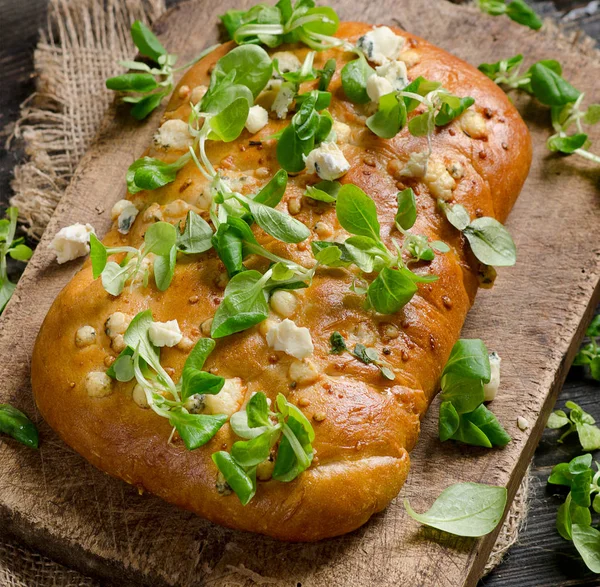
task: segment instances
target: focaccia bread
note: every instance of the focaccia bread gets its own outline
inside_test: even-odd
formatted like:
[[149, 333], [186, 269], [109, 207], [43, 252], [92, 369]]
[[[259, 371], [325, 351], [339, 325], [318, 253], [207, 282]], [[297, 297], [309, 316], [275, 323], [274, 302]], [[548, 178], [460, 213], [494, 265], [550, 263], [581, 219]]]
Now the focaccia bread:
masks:
[[[222, 298], [228, 274], [214, 250], [198, 255], [178, 255], [173, 281], [166, 291], [158, 291], [154, 281], [125, 288], [119, 296], [111, 296], [93, 276], [90, 260], [57, 297], [42, 326], [32, 357], [32, 388], [41, 414], [66, 443], [101, 470], [216, 523], [283, 539], [309, 541], [342, 534], [359, 527], [397, 496], [409, 472], [409, 453], [418, 439], [420, 422], [438, 388], [440, 376], [478, 289], [481, 268], [463, 235], [449, 223], [438, 207], [437, 198], [464, 205], [471, 218], [489, 216], [504, 222], [525, 180], [531, 160], [530, 138], [525, 125], [504, 93], [478, 70], [424, 40], [396, 28], [392, 31], [405, 39], [399, 58], [412, 81], [419, 76], [442, 83], [451, 93], [476, 99], [469, 111], [434, 131], [427, 174], [414, 172], [414, 155], [427, 149], [427, 137], [414, 137], [405, 129], [392, 139], [380, 139], [364, 125], [370, 106], [350, 103], [341, 88], [340, 69], [357, 55], [335, 48], [315, 54], [316, 69], [332, 58], [338, 63], [329, 90], [333, 96], [328, 110], [336, 121], [337, 143], [351, 167], [339, 182], [355, 184], [375, 201], [384, 243], [392, 248], [392, 238], [402, 238], [395, 225], [398, 190], [413, 187], [418, 211], [414, 232], [449, 244], [450, 251], [423, 265], [423, 272], [440, 276], [436, 282], [422, 283], [408, 304], [391, 316], [365, 308], [364, 295], [351, 290], [355, 269], [319, 267], [309, 287], [272, 299], [269, 320], [242, 332], [220, 338], [203, 368], [226, 379], [226, 385], [203, 406], [204, 412], [230, 415], [242, 409], [253, 393], [263, 391], [273, 403], [280, 392], [308, 418], [315, 432], [312, 465], [289, 483], [260, 474], [255, 497], [245, 506], [226, 486], [210, 456], [239, 440], [227, 422], [206, 445], [188, 451], [166, 418], [159, 417], [134, 390], [137, 381], [107, 383], [102, 375], [124, 348], [123, 334], [131, 317], [150, 308], [155, 321], [177, 320], [184, 338], [175, 346], [161, 348], [160, 362], [176, 382], [195, 341], [210, 335], [210, 322]], [[102, 242], [107, 246], [140, 246], [147, 228], [159, 219], [174, 224], [184, 221], [190, 208], [208, 220], [208, 181], [190, 160], [167, 186], [127, 196], [140, 211], [127, 235], [114, 226]], [[267, 139], [288, 125], [293, 112], [284, 120], [271, 115], [267, 125], [254, 135], [246, 130], [232, 143], [207, 141], [207, 155], [214, 166], [241, 194], [255, 194], [279, 170], [276, 139]], [[309, 241], [342, 240], [348, 235], [337, 221], [335, 205], [308, 199], [303, 193], [320, 179], [308, 170], [290, 176], [280, 209], [305, 224], [312, 233], [306, 241], [287, 245], [252, 225], [255, 237], [266, 249], [309, 268], [314, 262]], [[217, 60], [235, 46], [228, 42], [200, 61], [185, 74], [168, 104], [163, 121], [188, 121], [192, 102], [197, 102]], [[268, 345], [266, 333], [284, 317], [309, 330], [315, 350], [302, 360]], [[395, 380], [383, 378], [377, 365], [360, 362], [349, 353], [331, 354], [330, 337], [335, 330], [351, 345], [359, 343], [376, 350], [394, 372]], [[190, 143], [166, 126], [146, 154], [172, 163], [185, 152]], [[335, 36], [353, 43], [372, 29], [371, 24], [343, 23]], [[301, 63], [310, 49], [299, 44], [268, 51], [294, 53]], [[248, 258], [247, 267], [266, 271], [264, 259]], [[268, 88], [256, 102], [269, 106]], [[316, 82], [305, 82], [306, 90], [315, 87]]]

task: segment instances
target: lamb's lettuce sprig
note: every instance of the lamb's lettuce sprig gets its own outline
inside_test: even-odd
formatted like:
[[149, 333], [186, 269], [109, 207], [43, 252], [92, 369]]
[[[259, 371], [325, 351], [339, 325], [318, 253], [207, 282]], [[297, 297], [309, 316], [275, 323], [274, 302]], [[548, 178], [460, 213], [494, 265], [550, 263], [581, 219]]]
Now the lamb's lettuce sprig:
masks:
[[215, 347], [214, 340], [207, 338], [199, 339], [185, 362], [180, 380], [176, 385], [160, 363], [160, 350], [150, 340], [149, 329], [153, 322], [151, 310], [145, 310], [134, 317], [124, 335], [126, 347], [106, 373], [111, 377], [122, 382], [136, 381], [143, 389], [149, 407], [157, 414], [167, 419], [180, 436], [188, 450], [193, 450], [207, 443], [218, 431], [227, 420], [227, 416], [223, 414], [207, 414], [191, 413], [188, 409], [190, 398], [197, 398], [201, 400], [204, 395], [219, 393], [225, 382], [224, 378], [202, 370], [207, 357]]
[[557, 442], [562, 443], [566, 437], [576, 431], [580, 444], [585, 451], [591, 451], [600, 449], [600, 429], [595, 424], [595, 420], [592, 415], [586, 412], [578, 405], [571, 401], [567, 401], [565, 407], [570, 410], [569, 415], [563, 410], [555, 410], [550, 416], [547, 423], [547, 428], [554, 429], [561, 429], [563, 432]]
[[[549, 150], [567, 155], [576, 154], [596, 163], [600, 163], [600, 156], [589, 151], [591, 143], [583, 125], [594, 125], [600, 122], [600, 104], [590, 104], [586, 109], [582, 109], [584, 94], [575, 88], [564, 78], [561, 64], [555, 60], [543, 60], [535, 63], [522, 74], [523, 56], [519, 55], [493, 63], [480, 64], [479, 69], [496, 83], [510, 89], [521, 90], [535, 97], [540, 103], [550, 107], [552, 126], [555, 132], [546, 142]], [[569, 135], [569, 131], [574, 126], [576, 131]]]
[[304, 158], [317, 146], [329, 136], [333, 125], [333, 119], [326, 109], [330, 105], [331, 94], [324, 91], [314, 90], [296, 97], [299, 108], [292, 118], [290, 124], [286, 127], [278, 138], [277, 151], [277, 159], [282, 168], [289, 172], [296, 173], [302, 171], [305, 167]]
[[477, 3], [480, 9], [483, 12], [493, 16], [506, 15], [512, 20], [518, 23], [528, 27], [534, 30], [538, 30], [542, 27], [543, 22], [533, 9], [522, 0], [511, 0], [508, 4], [503, 0], [478, 0]]
[[511, 236], [504, 226], [493, 217], [482, 217], [471, 220], [469, 215], [465, 208], [459, 204], [450, 205], [442, 200], [438, 200], [438, 204], [448, 220], [455, 228], [462, 232], [467, 239], [476, 258], [485, 265], [498, 267], [503, 266], [513, 266], [516, 262], [516, 248]]
[[330, 336], [331, 354], [341, 354], [348, 352], [353, 355], [356, 359], [365, 364], [373, 364], [378, 368], [382, 376], [389, 380], [395, 380], [395, 374], [389, 363], [379, 357], [379, 354], [375, 348], [367, 347], [361, 343], [357, 343], [352, 351], [348, 348], [342, 335], [335, 330]]
[[505, 446], [511, 439], [495, 416], [484, 404], [484, 384], [491, 380], [491, 370], [488, 352], [484, 342], [478, 339], [460, 339], [454, 346], [442, 373], [441, 382], [441, 400], [438, 425], [440, 441], [454, 440], [462, 443], [489, 448], [493, 446]]
[[25, 262], [29, 260], [33, 253], [30, 247], [24, 244], [24, 237], [15, 238], [18, 214], [18, 209], [14, 207], [9, 207], [6, 211], [6, 218], [0, 219], [0, 314], [10, 299], [17, 285], [9, 280], [7, 270], [7, 263], [6, 259], [7, 255], [13, 259], [18, 261]]
[[323, 50], [342, 45], [345, 42], [332, 36], [336, 33], [339, 26], [339, 19], [335, 11], [329, 7], [316, 7], [314, 0], [297, 0], [293, 5], [291, 0], [279, 0], [275, 6], [259, 4], [246, 11], [236, 10], [230, 10], [219, 16], [230, 36], [237, 44], [263, 44], [273, 48], [285, 43], [291, 43], [302, 42], [314, 50]]
[[138, 120], [142, 120], [158, 107], [165, 96], [169, 95], [174, 86], [174, 73], [187, 68], [214, 50], [218, 45], [212, 46], [202, 52], [194, 61], [178, 68], [174, 68], [178, 57], [168, 53], [164, 47], [148, 27], [139, 20], [133, 23], [131, 27], [131, 34], [133, 42], [142, 56], [153, 62], [153, 66], [141, 61], [120, 61], [119, 65], [134, 71], [106, 79], [106, 87], [111, 90], [126, 93], [121, 101], [134, 104], [130, 111], [131, 115]]
[[556, 524], [557, 531], [564, 539], [572, 541], [587, 567], [595, 573], [600, 573], [600, 532], [592, 526], [592, 518], [590, 506], [595, 513], [600, 513], [600, 467], [596, 461], [596, 471], [592, 466], [592, 454], [584, 454], [573, 459], [568, 463], [560, 463], [554, 467], [548, 480], [550, 484], [567, 486], [570, 490], [565, 501], [558, 509]]
[[586, 330], [586, 335], [590, 341], [584, 344], [576, 356], [573, 365], [589, 366], [591, 377], [600, 382], [600, 315], [596, 315], [589, 326]]
[[135, 161], [129, 168], [126, 176], [128, 190], [132, 195], [142, 190], [154, 190], [173, 182], [176, 178], [178, 171], [184, 167], [197, 152], [206, 167], [213, 170], [210, 180], [215, 173], [206, 154], [205, 146], [207, 140], [229, 142], [238, 138], [244, 128], [248, 115], [256, 97], [264, 88], [271, 77], [273, 67], [270, 57], [262, 48], [255, 46], [237, 47], [218, 60], [212, 72], [209, 87], [201, 101], [192, 106], [188, 122], [188, 131], [195, 140], [189, 152], [184, 154], [172, 163], [167, 163], [157, 158], [143, 157]]
[[[453, 95], [438, 82], [429, 81], [422, 77], [418, 77], [402, 90], [389, 93], [380, 98], [377, 111], [367, 119], [367, 125], [372, 132], [378, 136], [388, 139], [395, 136], [408, 124], [408, 130], [414, 136], [427, 136], [429, 144], [435, 128], [447, 125], [475, 103], [474, 99], [470, 97], [461, 97]], [[423, 106], [425, 111], [414, 116], [408, 120], [408, 114], [416, 110], [419, 106]]]
[[[405, 236], [404, 243], [400, 244], [396, 239], [392, 239], [394, 250], [389, 250], [381, 239], [376, 207], [372, 199], [354, 184], [345, 184], [338, 190], [336, 202], [336, 213], [340, 225], [352, 235], [343, 243], [316, 241], [311, 244], [315, 257], [321, 264], [333, 267], [348, 266], [353, 264], [366, 274], [377, 273], [375, 279], [369, 283], [355, 281], [352, 288], [355, 293], [366, 294], [366, 305], [383, 314], [394, 314], [409, 302], [417, 290], [417, 283], [428, 283], [438, 279], [435, 275], [418, 275], [409, 269], [409, 264], [414, 261], [433, 259], [433, 249], [442, 252], [448, 250], [446, 244], [437, 242], [429, 243], [426, 238], [419, 235], [408, 234], [399, 222], [399, 227]], [[415, 206], [413, 193], [412, 203], [405, 204], [406, 196], [399, 197], [401, 223], [412, 228], [413, 221], [408, 220], [404, 207]], [[410, 196], [411, 192], [401, 192]], [[413, 213], [416, 219], [416, 206]], [[418, 240], [419, 246], [415, 245]]]
[[230, 425], [235, 434], [245, 440], [233, 443], [230, 452], [222, 451], [212, 454], [213, 461], [244, 506], [255, 496], [257, 485], [257, 467], [270, 459], [274, 459], [272, 479], [282, 482], [289, 482], [310, 467], [314, 453], [312, 446], [315, 436], [314, 430], [309, 421], [299, 408], [287, 401], [284, 395], [278, 394], [275, 404], [276, 411], [270, 410], [265, 393], [259, 392], [251, 397], [245, 409], [232, 415]]

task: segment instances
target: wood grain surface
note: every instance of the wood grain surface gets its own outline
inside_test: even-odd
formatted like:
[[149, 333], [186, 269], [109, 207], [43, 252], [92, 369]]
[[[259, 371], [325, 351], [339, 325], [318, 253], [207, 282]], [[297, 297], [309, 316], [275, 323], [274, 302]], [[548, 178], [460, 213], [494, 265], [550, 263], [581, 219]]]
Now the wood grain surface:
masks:
[[[273, 584], [301, 585], [475, 585], [494, 540], [493, 534], [479, 541], [446, 538], [436, 532], [420, 528], [405, 515], [399, 499], [364, 528], [345, 537], [312, 545], [286, 545], [252, 535], [223, 530], [149, 496], [138, 496], [133, 488], [100, 474], [65, 446], [41, 422], [42, 448], [36, 453], [8, 443], [0, 445], [0, 525], [55, 558], [88, 572], [109, 576], [117, 585], [128, 579], [149, 584], [198, 585], [253, 584], [257, 572]], [[435, 404], [424, 422], [421, 441], [413, 454], [413, 470], [400, 497], [408, 497], [416, 510], [424, 510], [447, 484], [468, 480], [507, 485], [512, 497], [543, 430], [544, 423], [582, 334], [581, 320], [586, 318], [599, 296], [600, 245], [590, 237], [600, 230], [600, 199], [597, 192], [598, 173], [584, 162], [550, 156], [543, 147], [547, 132], [546, 113], [526, 99], [517, 102], [533, 132], [536, 152], [531, 175], [508, 223], [519, 248], [519, 263], [515, 269], [501, 271], [497, 286], [491, 292], [482, 291], [465, 327], [465, 336], [480, 336], [503, 357], [503, 390], [493, 409], [515, 440], [504, 450], [489, 451], [437, 442]], [[122, 114], [109, 118], [98, 143], [85, 157], [72, 184], [0, 324], [0, 379], [3, 383], [0, 398], [33, 412], [28, 383], [28, 360], [35, 333], [54, 296], [75, 271], [78, 264], [56, 267], [45, 245], [59, 227], [76, 221], [91, 222], [100, 232], [107, 227], [109, 206], [123, 195], [124, 170], [144, 149], [157, 124], [157, 116], [142, 126], [132, 122]], [[570, 80], [578, 87], [591, 93], [600, 73], [598, 64], [560, 46], [550, 39], [499, 19], [487, 19], [476, 13], [431, 0], [370, 3], [367, 7], [350, 2], [333, 2], [343, 18], [396, 23], [475, 64], [521, 51], [532, 59], [559, 57]], [[183, 4], [162, 19], [159, 28], [164, 44], [187, 60], [216, 36], [216, 15], [223, 11], [228, 2], [217, 5]], [[524, 415], [533, 425], [524, 433], [516, 427], [516, 416]]]

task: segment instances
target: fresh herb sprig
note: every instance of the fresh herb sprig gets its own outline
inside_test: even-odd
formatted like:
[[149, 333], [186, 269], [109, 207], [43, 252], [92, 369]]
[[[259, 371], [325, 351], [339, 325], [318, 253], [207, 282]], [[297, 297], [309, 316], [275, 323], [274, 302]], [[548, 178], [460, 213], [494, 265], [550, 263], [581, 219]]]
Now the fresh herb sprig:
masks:
[[135, 21], [131, 27], [131, 33], [132, 39], [140, 54], [152, 62], [153, 66], [141, 61], [119, 61], [120, 65], [135, 72], [112, 77], [106, 80], [106, 87], [111, 90], [126, 93], [121, 101], [134, 104], [130, 111], [131, 115], [138, 120], [142, 120], [159, 106], [164, 97], [170, 94], [174, 86], [174, 73], [187, 68], [214, 50], [219, 45], [215, 45], [204, 50], [194, 61], [174, 70], [177, 59], [176, 55], [169, 54], [157, 38], [147, 26], [140, 21]]
[[[373, 133], [382, 138], [389, 139], [395, 136], [408, 124], [408, 130], [414, 136], [427, 136], [429, 142], [436, 127], [445, 126], [474, 104], [474, 99], [470, 97], [459, 97], [452, 94], [438, 82], [429, 81], [420, 76], [401, 90], [392, 92], [381, 97], [376, 112], [368, 118], [366, 124]], [[356, 103], [367, 103], [370, 99], [367, 92], [367, 80], [375, 73], [368, 64], [364, 56], [360, 54], [359, 58], [346, 64], [341, 73], [343, 89], [350, 100]], [[425, 111], [408, 119], [408, 114], [416, 110], [419, 106], [423, 106]]]
[[491, 370], [488, 351], [483, 341], [476, 339], [460, 339], [454, 346], [442, 373], [441, 384], [441, 402], [439, 416], [439, 432], [440, 440], [445, 441], [450, 439], [467, 444], [489, 448], [493, 446], [505, 446], [511, 439], [495, 416], [484, 404], [484, 384], [491, 380]]
[[600, 314], [595, 316], [588, 328], [586, 330], [586, 335], [590, 341], [584, 345], [577, 354], [574, 361], [573, 365], [585, 365], [589, 366], [591, 377], [600, 382]]
[[286, 400], [285, 396], [278, 394], [275, 405], [277, 411], [270, 411], [265, 393], [259, 392], [251, 397], [245, 409], [232, 415], [230, 425], [235, 434], [246, 440], [234, 442], [230, 452], [222, 451], [212, 454], [213, 461], [243, 505], [247, 504], [257, 492], [257, 467], [270, 459], [275, 446], [279, 443], [274, 458], [273, 479], [282, 482], [290, 482], [310, 466], [314, 453], [311, 443], [315, 437], [313, 428], [300, 409]]
[[587, 454], [576, 457], [568, 463], [560, 463], [554, 467], [547, 483], [566, 486], [570, 489], [565, 501], [560, 507], [557, 514], [556, 527], [559, 533], [564, 539], [572, 541], [587, 567], [595, 573], [600, 573], [600, 532], [592, 526], [592, 518], [590, 506], [595, 513], [600, 513], [600, 466], [596, 462], [596, 472], [592, 467], [592, 454]]
[[15, 290], [16, 284], [9, 280], [7, 272], [7, 263], [6, 259], [7, 255], [13, 259], [18, 261], [25, 262], [29, 260], [33, 253], [30, 247], [24, 244], [24, 237], [15, 238], [18, 214], [18, 209], [14, 207], [9, 207], [6, 211], [6, 218], [0, 219], [0, 313], [3, 311]]
[[[338, 220], [342, 227], [352, 235], [343, 243], [315, 241], [311, 244], [315, 257], [321, 264], [333, 267], [355, 265], [364, 273], [377, 273], [375, 279], [368, 284], [362, 280], [353, 284], [353, 290], [357, 293], [366, 294], [367, 307], [371, 307], [383, 314], [392, 314], [398, 311], [410, 301], [417, 290], [417, 283], [428, 283], [436, 280], [438, 276], [430, 275], [426, 276], [418, 275], [407, 267], [411, 261], [426, 260], [427, 255], [423, 256], [411, 243], [410, 237], [403, 245], [392, 239], [395, 248], [393, 252], [388, 249], [381, 239], [376, 207], [372, 199], [354, 184], [345, 184], [338, 191], [336, 203], [336, 212]], [[427, 245], [432, 254], [435, 248], [439, 253], [447, 250], [446, 244], [435, 242]], [[405, 206], [404, 197], [399, 197], [399, 208]], [[404, 217], [404, 212], [400, 209], [399, 214]], [[407, 227], [413, 224], [403, 221]], [[405, 254], [409, 254], [409, 259], [405, 259]]]
[[[211, 248], [213, 232], [208, 223], [193, 211], [188, 211], [183, 230], [165, 222], [158, 222], [149, 226], [144, 236], [144, 242], [139, 249], [130, 246], [116, 247], [105, 247], [93, 232], [90, 236], [90, 255], [94, 280], [101, 277], [104, 289], [112, 295], [119, 296], [129, 280], [132, 288], [136, 283], [141, 283], [147, 288], [150, 274], [149, 263], [143, 263], [152, 254], [153, 273], [157, 288], [162, 292], [168, 288], [174, 276], [177, 253], [194, 254], [203, 253]], [[108, 261], [109, 255], [126, 253], [121, 262]]]
[[293, 6], [291, 0], [279, 0], [275, 6], [259, 4], [246, 11], [236, 10], [230, 10], [223, 14], [220, 18], [231, 38], [238, 44], [263, 44], [273, 48], [285, 43], [291, 43], [302, 42], [315, 50], [323, 50], [342, 45], [344, 41], [333, 37], [339, 26], [339, 19], [335, 11], [329, 7], [316, 7], [314, 0], [297, 0]]
[[395, 374], [390, 364], [380, 358], [376, 349], [368, 347], [361, 343], [357, 343], [352, 351], [348, 348], [342, 335], [335, 330], [330, 336], [331, 354], [341, 354], [347, 351], [364, 364], [373, 364], [378, 368], [382, 376], [391, 381], [395, 380]]
[[469, 215], [465, 208], [459, 204], [450, 205], [442, 200], [438, 200], [438, 204], [448, 220], [455, 228], [462, 232], [469, 242], [472, 252], [479, 261], [485, 265], [498, 267], [503, 266], [513, 266], [516, 262], [516, 248], [511, 236], [504, 226], [493, 217], [482, 217], [471, 220]]
[[475, 483], [459, 483], [450, 486], [443, 491], [426, 513], [418, 514], [412, 509], [407, 499], [404, 500], [404, 506], [408, 514], [414, 519], [425, 525], [459, 536], [470, 537], [479, 537], [487, 534], [494, 530], [502, 518], [506, 506], [507, 496], [506, 488]]
[[569, 415], [563, 410], [555, 410], [550, 416], [547, 423], [547, 428], [554, 429], [563, 429], [568, 426], [558, 440], [561, 444], [566, 437], [576, 431], [580, 444], [585, 451], [590, 451], [600, 449], [600, 430], [595, 424], [595, 419], [574, 402], [567, 401], [565, 407], [570, 410]]
[[5, 434], [13, 438], [22, 444], [31, 448], [38, 448], [39, 440], [38, 430], [31, 420], [21, 411], [8, 404], [0, 404], [0, 434]]
[[493, 16], [504, 15], [508, 16], [511, 20], [535, 30], [539, 30], [542, 26], [543, 22], [533, 9], [522, 0], [513, 0], [507, 4], [504, 0], [478, 0], [477, 4], [483, 12]]
[[194, 157], [200, 157], [205, 168], [212, 172], [206, 175], [211, 182], [216, 173], [206, 154], [206, 140], [229, 142], [235, 140], [243, 131], [248, 115], [256, 97], [264, 88], [271, 77], [273, 67], [270, 57], [262, 48], [255, 46], [237, 47], [218, 60], [212, 72], [209, 87], [202, 100], [193, 106], [188, 121], [188, 130], [194, 141], [189, 151], [170, 164], [156, 158], [144, 157], [137, 160], [129, 167], [127, 174], [127, 185], [129, 193], [134, 194], [142, 190], [153, 190], [174, 182], [178, 172]]
[[202, 370], [204, 363], [215, 346], [215, 342], [208, 338], [201, 338], [191, 351], [184, 365], [180, 381], [176, 385], [160, 363], [160, 351], [152, 342], [149, 335], [149, 329], [153, 322], [151, 310], [147, 310], [135, 315], [124, 335], [126, 347], [106, 373], [111, 377], [122, 382], [136, 381], [143, 389], [149, 406], [157, 414], [168, 419], [170, 423], [179, 434], [188, 450], [193, 450], [207, 443], [218, 431], [227, 420], [227, 416], [222, 414], [206, 414], [190, 413], [187, 401], [195, 398], [201, 400], [205, 394], [218, 394], [225, 383], [225, 379]]
[[331, 98], [331, 93], [316, 90], [297, 96], [302, 99], [299, 108], [292, 118], [290, 123], [283, 131], [279, 137], [277, 148], [277, 159], [282, 168], [289, 172], [296, 173], [302, 171], [305, 167], [304, 158], [317, 146], [327, 138], [331, 131], [333, 124], [333, 119], [328, 111], [321, 112], [329, 106]]
[[[562, 75], [562, 67], [557, 60], [544, 60], [536, 62], [522, 74], [523, 56], [519, 55], [493, 63], [483, 63], [478, 68], [496, 83], [510, 89], [515, 89], [526, 92], [551, 109], [551, 122], [555, 133], [546, 140], [549, 150], [567, 155], [576, 154], [596, 163], [600, 163], [600, 156], [589, 151], [591, 144], [588, 134], [584, 130], [584, 125], [594, 125], [600, 122], [600, 104], [591, 104], [584, 110], [581, 106], [585, 95], [572, 86]], [[575, 132], [569, 135], [570, 129], [575, 125]]]

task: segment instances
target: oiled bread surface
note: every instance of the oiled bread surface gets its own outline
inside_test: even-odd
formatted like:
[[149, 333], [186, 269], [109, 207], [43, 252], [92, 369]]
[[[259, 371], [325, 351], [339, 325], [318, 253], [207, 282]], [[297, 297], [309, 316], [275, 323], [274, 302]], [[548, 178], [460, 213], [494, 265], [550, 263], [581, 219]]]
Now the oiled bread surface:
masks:
[[[355, 183], [375, 200], [385, 242], [398, 235], [394, 227], [397, 190], [410, 186], [416, 191], [418, 216], [414, 231], [448, 243], [453, 249], [430, 263], [429, 271], [440, 278], [432, 284], [422, 284], [411, 302], [395, 316], [383, 316], [363, 309], [363, 298], [349, 290], [353, 274], [341, 269], [319, 270], [311, 287], [298, 293], [299, 304], [291, 319], [309, 328], [316, 351], [310, 361], [319, 375], [314, 383], [293, 385], [288, 372], [294, 358], [269, 348], [259, 327], [219, 340], [205, 367], [227, 378], [240, 378], [246, 395], [263, 390], [272, 400], [280, 392], [303, 410], [315, 429], [313, 466], [291, 483], [261, 482], [253, 500], [244, 508], [234, 494], [223, 496], [216, 489], [217, 473], [210, 454], [230, 448], [237, 439], [226, 424], [208, 444], [190, 453], [178, 438], [167, 444], [171, 429], [167, 420], [131, 401], [133, 383], [118, 383], [110, 396], [96, 399], [87, 395], [83, 381], [90, 371], [103, 371], [116, 355], [104, 326], [108, 317], [118, 310], [132, 316], [149, 307], [157, 321], [178, 320], [184, 335], [195, 341], [202, 335], [200, 325], [213, 316], [223, 294], [223, 267], [214, 253], [178, 259], [174, 280], [165, 292], [158, 291], [152, 282], [147, 288], [125, 289], [118, 298], [107, 294], [99, 280], [93, 280], [89, 261], [59, 295], [44, 322], [35, 347], [32, 366], [33, 391], [41, 413], [62, 439], [98, 468], [217, 523], [286, 540], [315, 540], [352, 531], [389, 503], [401, 489], [409, 470], [409, 453], [418, 438], [420, 420], [436, 390], [441, 370], [460, 331], [477, 289], [477, 265], [462, 237], [441, 215], [429, 188], [422, 181], [400, 175], [411, 153], [426, 149], [426, 138], [414, 138], [404, 129], [394, 140], [381, 140], [365, 128], [365, 109], [347, 101], [341, 88], [340, 69], [353, 55], [334, 50], [316, 54], [316, 68], [333, 56], [338, 66], [330, 87], [333, 97], [329, 112], [352, 129], [350, 140], [341, 147], [352, 168], [340, 181]], [[459, 163], [463, 171], [452, 194], [452, 202], [462, 203], [472, 216], [492, 216], [504, 222], [524, 182], [531, 159], [530, 137], [524, 124], [502, 91], [474, 68], [424, 40], [394, 28], [408, 40], [404, 48], [410, 80], [422, 76], [442, 83], [450, 92], [477, 100], [472, 108], [485, 122], [485, 136], [476, 139], [465, 132], [463, 118], [435, 131], [432, 157], [448, 167]], [[278, 169], [275, 140], [259, 145], [252, 141], [274, 134], [290, 121], [273, 120], [255, 137], [246, 132], [230, 144], [208, 142], [208, 155], [217, 169], [230, 178], [239, 178], [236, 190], [254, 194]], [[201, 213], [205, 181], [192, 163], [186, 166], [171, 185], [131, 197], [142, 209], [130, 233], [125, 236], [113, 229], [104, 237], [105, 244], [139, 246], [156, 209], [169, 222], [184, 220], [188, 206]], [[296, 217], [313, 230], [318, 223], [329, 225], [335, 237], [344, 236], [332, 206], [301, 198], [306, 186], [319, 180], [303, 172], [290, 179], [280, 210], [302, 206]], [[352, 344], [359, 342], [376, 348], [397, 372], [395, 382], [384, 379], [374, 365], [364, 365], [346, 353], [340, 356], [329, 354], [329, 336], [336, 329]], [[312, 258], [308, 242], [295, 245], [280, 243], [254, 228], [258, 241], [278, 254], [309, 266]], [[228, 43], [192, 67], [178, 87], [207, 85], [214, 62], [233, 47]], [[190, 96], [176, 88], [164, 117], [188, 120]], [[176, 347], [162, 349], [161, 359], [177, 381], [188, 352]], [[337, 35], [353, 42], [372, 26], [360, 23], [342, 23]], [[76, 331], [87, 324], [97, 330], [96, 344], [79, 349], [75, 344]], [[147, 154], [171, 161], [183, 153], [151, 147]], [[277, 48], [295, 52], [301, 61], [309, 49], [297, 46]], [[310, 239], [322, 240], [314, 231]]]

